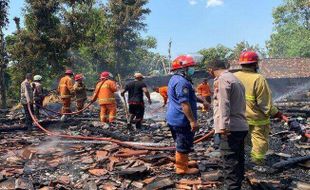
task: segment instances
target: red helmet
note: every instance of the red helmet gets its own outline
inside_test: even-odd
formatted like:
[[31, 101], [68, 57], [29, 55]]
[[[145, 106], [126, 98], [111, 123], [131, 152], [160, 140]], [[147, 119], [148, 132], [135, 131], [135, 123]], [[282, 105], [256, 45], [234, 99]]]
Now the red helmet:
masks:
[[245, 51], [241, 53], [239, 60], [239, 64], [246, 64], [257, 63], [259, 61], [259, 57], [257, 53], [253, 51]]
[[68, 74], [73, 75], [73, 71], [71, 69], [67, 69], [65, 72], [65, 74]]
[[110, 73], [106, 71], [105, 71], [101, 73], [100, 77], [101, 81], [103, 79], [107, 79], [110, 75]]
[[196, 63], [193, 57], [189, 55], [180, 55], [182, 56], [178, 56], [172, 63], [171, 71], [183, 68], [195, 66], [196, 64]]
[[76, 74], [74, 78], [75, 82], [76, 81], [83, 79], [85, 77], [81, 74]]

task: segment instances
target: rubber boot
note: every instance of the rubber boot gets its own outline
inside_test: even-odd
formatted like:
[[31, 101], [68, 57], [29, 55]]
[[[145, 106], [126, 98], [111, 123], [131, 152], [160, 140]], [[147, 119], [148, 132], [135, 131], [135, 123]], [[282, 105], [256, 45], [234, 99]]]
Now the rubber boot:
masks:
[[199, 173], [199, 169], [195, 168], [189, 168], [188, 165], [188, 155], [186, 154], [181, 153], [177, 152], [176, 153], [176, 165], [175, 163], [176, 170], [176, 174], [182, 175], [187, 174], [197, 174]]
[[198, 166], [197, 161], [191, 160], [188, 162], [188, 167], [192, 167], [193, 168]]
[[[188, 162], [188, 167], [197, 167], [198, 165], [197, 161], [191, 160]], [[175, 163], [175, 161], [176, 161], [174, 157], [169, 157], [170, 160]]]

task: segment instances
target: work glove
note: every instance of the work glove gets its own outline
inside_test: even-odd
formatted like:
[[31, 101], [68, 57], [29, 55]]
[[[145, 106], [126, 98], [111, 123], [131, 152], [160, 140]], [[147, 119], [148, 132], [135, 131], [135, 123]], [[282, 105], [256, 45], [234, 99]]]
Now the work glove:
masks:
[[283, 113], [279, 111], [279, 112], [276, 113], [273, 117], [273, 118], [277, 118], [286, 122], [288, 122], [287, 117], [283, 115]]

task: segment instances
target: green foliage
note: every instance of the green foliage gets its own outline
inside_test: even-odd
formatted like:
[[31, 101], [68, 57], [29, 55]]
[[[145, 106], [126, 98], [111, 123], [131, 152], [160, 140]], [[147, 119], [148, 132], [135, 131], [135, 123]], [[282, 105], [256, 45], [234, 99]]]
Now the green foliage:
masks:
[[233, 51], [233, 50], [229, 48], [224, 46], [224, 45], [219, 44], [215, 47], [212, 47], [207, 49], [203, 49], [198, 52], [204, 56], [204, 64], [206, 64], [206, 65], [210, 62], [216, 59], [231, 59]]
[[131, 57], [134, 56], [133, 54], [140, 44], [138, 39], [140, 38], [139, 31], [146, 29], [146, 25], [144, 22], [146, 14], [147, 16], [150, 12], [149, 8], [145, 8], [145, 6], [148, 2], [148, 0], [142, 0], [136, 1], [135, 5], [129, 6], [125, 5], [122, 0], [109, 0], [106, 11], [107, 25], [111, 27], [109, 27], [108, 34], [112, 40], [112, 46], [114, 54], [113, 64], [114, 66], [114, 72], [125, 74], [133, 70], [129, 67], [127, 67]]
[[9, 0], [0, 0], [0, 30], [1, 30], [6, 27], [6, 26], [8, 23], [8, 14]]
[[216, 59], [229, 60], [238, 60], [240, 55], [242, 51], [247, 50], [252, 50], [257, 52], [262, 56], [260, 57], [265, 57], [266, 55], [265, 51], [256, 44], [257, 45], [250, 45], [247, 41], [243, 41], [236, 44], [233, 49], [227, 47], [221, 44], [219, 44], [215, 47], [204, 49], [203, 49], [198, 52], [204, 56], [204, 65], [200, 66], [203, 68], [210, 62]]
[[[26, 0], [24, 17], [25, 23], [24, 29], [17, 26], [17, 32], [11, 35], [6, 38], [8, 49], [10, 56], [10, 63], [8, 71], [10, 75], [10, 83], [9, 88], [11, 97], [18, 98], [19, 86], [26, 73], [29, 72], [42, 75], [45, 86], [51, 89], [56, 88], [58, 80], [61, 76], [66, 68], [72, 68], [75, 73], [82, 73], [87, 77], [86, 84], [91, 87], [98, 81], [98, 76], [102, 71], [107, 70], [115, 74], [119, 73], [124, 76], [130, 74], [136, 70], [142, 70], [146, 72], [145, 68], [153, 68], [151, 60], [158, 55], [148, 50], [156, 47], [156, 39], [152, 37], [141, 38], [140, 32], [146, 29], [145, 16], [150, 13], [149, 9], [145, 7], [149, 0], [139, 0], [132, 4], [126, 4], [121, 0], [110, 0], [105, 4], [100, 4], [95, 0]], [[17, 25], [19, 19], [17, 17], [14, 21]]]
[[274, 25], [274, 32], [271, 36], [270, 40], [266, 42], [268, 53], [271, 57], [310, 57], [310, 21], [310, 9], [309, 0], [284, 0], [284, 3], [278, 7], [273, 11]]
[[5, 47], [3, 30], [4, 30], [9, 22], [8, 19], [8, 14], [9, 0], [0, 0], [0, 108], [6, 108], [6, 98], [7, 80], [8, 79], [6, 70], [7, 64], [7, 55], [5, 51]]
[[242, 41], [238, 43], [234, 46], [232, 57], [230, 58], [238, 60], [240, 55], [242, 51], [247, 50], [255, 51], [260, 54], [260, 58], [264, 58], [266, 57], [266, 53], [264, 49], [259, 47], [259, 45], [258, 44], [252, 45], [251, 45], [246, 41]]

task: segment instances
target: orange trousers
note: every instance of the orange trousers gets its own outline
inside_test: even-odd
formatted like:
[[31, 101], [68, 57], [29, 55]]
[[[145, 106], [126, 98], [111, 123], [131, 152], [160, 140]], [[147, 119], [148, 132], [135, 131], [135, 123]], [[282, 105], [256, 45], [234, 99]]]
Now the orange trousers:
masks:
[[114, 121], [115, 120], [116, 112], [116, 104], [102, 104], [104, 105], [100, 105], [100, 121], [106, 123], [110, 123]]
[[71, 113], [70, 104], [71, 106], [71, 98], [61, 98], [63, 105], [61, 113]]
[[85, 100], [77, 100], [76, 103], [76, 107], [78, 111], [82, 110], [84, 108], [84, 104]]

